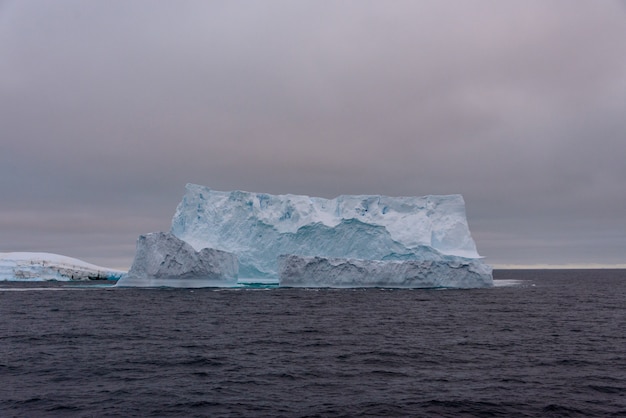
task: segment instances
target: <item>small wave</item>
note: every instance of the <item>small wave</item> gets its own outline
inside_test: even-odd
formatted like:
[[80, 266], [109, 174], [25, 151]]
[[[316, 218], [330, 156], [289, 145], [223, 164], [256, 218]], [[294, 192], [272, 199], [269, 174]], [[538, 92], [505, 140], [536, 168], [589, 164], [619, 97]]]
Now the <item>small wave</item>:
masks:
[[626, 388], [624, 387], [607, 386], [599, 385], [588, 385], [589, 388], [596, 391], [601, 393], [612, 394], [617, 394], [626, 393]]
[[481, 417], [510, 416], [512, 411], [517, 409], [516, 405], [511, 405], [482, 401], [460, 400], [431, 400], [421, 403], [422, 410], [427, 415], [451, 417], [464, 416]]
[[546, 416], [572, 417], [575, 416], [590, 416], [589, 412], [578, 409], [555, 404], [550, 404], [543, 408], [541, 412]]
[[192, 366], [197, 367], [201, 366], [210, 367], [214, 367], [221, 366], [225, 364], [224, 362], [218, 359], [204, 357], [200, 357], [196, 358], [186, 359], [177, 364], [184, 366]]

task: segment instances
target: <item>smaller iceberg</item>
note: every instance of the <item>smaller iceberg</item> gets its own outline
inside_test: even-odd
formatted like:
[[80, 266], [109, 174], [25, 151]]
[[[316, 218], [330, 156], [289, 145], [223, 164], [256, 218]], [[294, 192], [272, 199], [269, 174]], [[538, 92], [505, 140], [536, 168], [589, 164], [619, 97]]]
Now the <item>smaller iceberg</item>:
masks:
[[124, 275], [125, 271], [110, 269], [91, 264], [78, 259], [57, 254], [36, 252], [9, 252], [0, 254], [0, 281], [76, 281], [99, 280], [117, 280]]
[[448, 257], [441, 260], [428, 260], [386, 261], [302, 256], [294, 255], [283, 255], [278, 258], [280, 286], [289, 287], [319, 287], [342, 288], [365, 287], [414, 288], [481, 288], [493, 286], [492, 269], [479, 259], [470, 259], [459, 257]]
[[238, 269], [238, 261], [237, 256], [231, 253], [211, 248], [204, 248], [198, 251], [186, 242], [169, 233], [156, 232], [140, 236], [137, 241], [135, 258], [129, 272], [119, 280], [116, 286], [123, 287], [173, 287], [188, 288], [211, 287], [228, 287], [237, 285]]

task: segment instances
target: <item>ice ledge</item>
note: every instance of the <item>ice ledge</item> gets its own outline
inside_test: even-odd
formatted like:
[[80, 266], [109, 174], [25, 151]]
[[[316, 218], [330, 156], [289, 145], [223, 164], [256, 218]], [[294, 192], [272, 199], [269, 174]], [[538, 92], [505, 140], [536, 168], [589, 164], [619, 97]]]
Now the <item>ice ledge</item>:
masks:
[[343, 288], [367, 287], [404, 288], [484, 288], [493, 286], [492, 268], [478, 259], [467, 259], [459, 257], [450, 257], [444, 260], [434, 261], [383, 261], [300, 256], [292, 255], [281, 255], [279, 259], [279, 280], [280, 286], [289, 287], [320, 287]]
[[237, 285], [238, 263], [237, 258], [234, 254], [210, 248], [205, 248], [196, 252], [191, 245], [171, 234], [162, 232], [157, 232], [140, 236], [137, 241], [137, 248], [134, 261], [129, 273], [118, 281], [117, 286], [122, 287], [173, 287], [188, 288], [211, 287], [228, 287]]

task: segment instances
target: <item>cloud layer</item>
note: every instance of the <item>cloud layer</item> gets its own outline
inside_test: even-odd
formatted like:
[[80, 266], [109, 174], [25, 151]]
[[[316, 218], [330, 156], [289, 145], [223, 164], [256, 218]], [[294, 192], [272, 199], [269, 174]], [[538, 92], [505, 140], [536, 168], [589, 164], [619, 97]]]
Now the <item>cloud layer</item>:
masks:
[[492, 263], [624, 263], [626, 258], [626, 137], [626, 7], [619, 1], [540, 0], [508, 3], [494, 0], [450, 1], [241, 2], [66, 1], [0, 2], [0, 251], [47, 250], [115, 266], [129, 265], [137, 234], [166, 229], [187, 181], [217, 188], [330, 196], [345, 193], [408, 195], [463, 193], [470, 223], [480, 251]]

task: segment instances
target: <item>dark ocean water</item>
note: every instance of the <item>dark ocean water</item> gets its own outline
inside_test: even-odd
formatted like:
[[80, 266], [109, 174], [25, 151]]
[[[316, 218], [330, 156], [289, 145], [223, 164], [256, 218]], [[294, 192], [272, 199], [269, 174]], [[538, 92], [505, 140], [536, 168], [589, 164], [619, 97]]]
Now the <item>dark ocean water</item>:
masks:
[[504, 286], [481, 290], [315, 290], [297, 289], [181, 290], [84, 288], [74, 284], [0, 283], [0, 416], [64, 416], [89, 417], [116, 416], [477, 416], [491, 417], [540, 416], [626, 416], [626, 270], [546, 270], [542, 271], [496, 271], [494, 275]]

